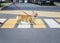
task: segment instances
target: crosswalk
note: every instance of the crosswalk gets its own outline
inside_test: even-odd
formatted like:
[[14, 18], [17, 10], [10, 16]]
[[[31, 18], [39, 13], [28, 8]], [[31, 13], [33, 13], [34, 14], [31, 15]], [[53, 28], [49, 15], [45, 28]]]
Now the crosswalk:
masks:
[[[2, 18], [4, 19], [0, 19], [0, 22], [3, 23], [8, 19]], [[1, 27], [1, 23], [0, 25]]]
[[46, 28], [46, 26], [42, 20], [40, 19], [36, 19], [35, 22], [37, 24], [33, 24], [33, 28]]
[[31, 28], [31, 26], [29, 22], [25, 22], [21, 21], [21, 23], [19, 23], [17, 28]]
[[15, 25], [17, 21], [16, 19], [8, 19], [1, 28], [14, 28]]
[[35, 20], [35, 24], [31, 25], [29, 22], [25, 22], [21, 21], [21, 22], [17, 24], [17, 19], [15, 18], [6, 19], [5, 17], [4, 19], [2, 18], [1, 17], [0, 22], [1, 22], [4, 24], [0, 24], [0, 28], [39, 28], [44, 29], [49, 28], [47, 27], [48, 25], [50, 29], [51, 28], [60, 28], [60, 19], [55, 19], [49, 18], [51, 19], [47, 18], [43, 18], [45, 19], [38, 18]]
[[57, 22], [60, 23], [60, 19], [56, 19]]
[[44, 20], [48, 25], [50, 28], [60, 28], [60, 24], [59, 24], [55, 21], [52, 19], [44, 19]]

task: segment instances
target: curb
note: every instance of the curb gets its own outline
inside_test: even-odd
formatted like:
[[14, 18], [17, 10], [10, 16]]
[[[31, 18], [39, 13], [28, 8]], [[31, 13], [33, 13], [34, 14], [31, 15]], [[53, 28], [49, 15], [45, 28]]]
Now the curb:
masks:
[[0, 9], [1, 11], [1, 7]]
[[60, 3], [55, 2], [54, 4], [58, 6], [60, 6]]

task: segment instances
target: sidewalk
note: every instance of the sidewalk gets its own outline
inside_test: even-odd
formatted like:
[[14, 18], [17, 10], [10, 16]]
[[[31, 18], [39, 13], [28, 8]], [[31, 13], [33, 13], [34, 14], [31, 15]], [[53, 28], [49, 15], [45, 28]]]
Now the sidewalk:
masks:
[[60, 6], [60, 3], [56, 2], [54, 2], [55, 5]]
[[0, 7], [0, 11], [1, 9], [3, 7]]
[[[33, 12], [38, 13], [38, 16], [49, 17], [59, 17], [60, 19], [60, 12], [55, 12], [43, 11], [35, 11]], [[30, 10], [9, 10], [5, 11], [0, 11], [0, 14], [13, 14], [17, 15], [20, 14], [24, 14], [23, 11], [31, 15], [32, 13], [32, 11]]]
[[3, 3], [1, 4], [5, 6], [1, 7], [0, 6], [0, 10], [6, 6], [8, 6], [12, 3]]

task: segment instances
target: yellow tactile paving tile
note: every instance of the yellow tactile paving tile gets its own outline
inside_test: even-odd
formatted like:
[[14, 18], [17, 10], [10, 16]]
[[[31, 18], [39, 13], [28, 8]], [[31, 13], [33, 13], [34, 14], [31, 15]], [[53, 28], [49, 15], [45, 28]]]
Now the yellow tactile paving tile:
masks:
[[15, 24], [17, 23], [17, 19], [8, 19], [1, 28], [14, 28]]
[[60, 19], [54, 19], [59, 23], [60, 23]]
[[46, 28], [46, 26], [42, 20], [40, 19], [36, 19], [35, 22], [37, 24], [33, 24], [33, 28]]

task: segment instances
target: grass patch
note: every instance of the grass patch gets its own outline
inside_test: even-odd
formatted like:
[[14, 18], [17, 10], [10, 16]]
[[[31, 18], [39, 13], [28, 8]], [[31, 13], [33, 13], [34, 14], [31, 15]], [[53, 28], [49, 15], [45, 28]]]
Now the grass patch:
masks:
[[0, 7], [3, 7], [5, 5], [1, 4], [0, 3]]
[[3, 7], [5, 5], [0, 5], [0, 7]]

